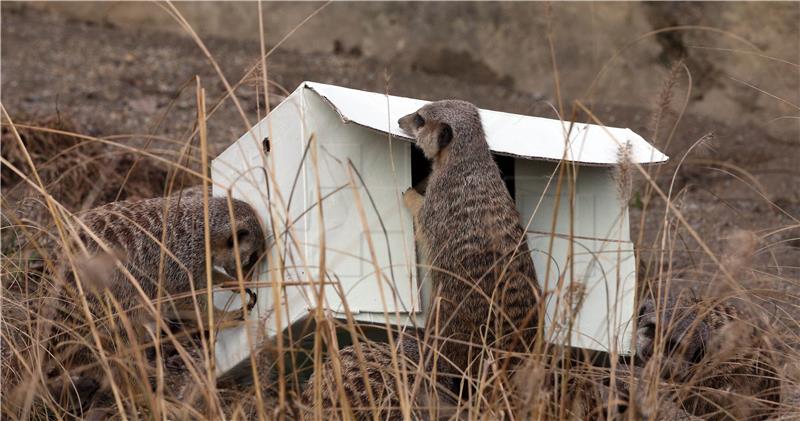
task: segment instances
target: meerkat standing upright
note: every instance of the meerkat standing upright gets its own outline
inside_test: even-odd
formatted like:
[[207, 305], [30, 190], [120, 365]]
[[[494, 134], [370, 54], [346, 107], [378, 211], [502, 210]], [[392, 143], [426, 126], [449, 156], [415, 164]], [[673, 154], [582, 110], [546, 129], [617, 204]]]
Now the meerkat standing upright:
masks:
[[[409, 397], [416, 415], [448, 418], [458, 407], [456, 400], [460, 383], [454, 377], [474, 375], [480, 366], [475, 361], [484, 345], [504, 351], [525, 351], [534, 341], [540, 291], [517, 210], [487, 146], [478, 110], [474, 105], [461, 101], [446, 100], [429, 104], [399, 120], [400, 127], [416, 137], [416, 144], [433, 164], [424, 197], [411, 188], [404, 195], [404, 202], [414, 217], [416, 236], [431, 266], [436, 302], [425, 328], [441, 345], [421, 343], [415, 338], [404, 338], [397, 352], [410, 362], [412, 370], [422, 368], [423, 380], [436, 382], [427, 385], [428, 391]], [[398, 404], [400, 395], [390, 363], [392, 352], [385, 344], [373, 344], [362, 353], [363, 362], [352, 347], [342, 349], [338, 356], [343, 368], [341, 383], [350, 408], [360, 408], [354, 415], [359, 420], [373, 419], [374, 411], [364, 407], [368, 405], [365, 372], [382, 419], [403, 420]], [[319, 404], [330, 410], [340, 398], [332, 362], [328, 360], [314, 376], [322, 375], [322, 402], [314, 402], [312, 376], [302, 397], [308, 407]], [[434, 367], [445, 374], [429, 380]], [[435, 408], [427, 414], [425, 406]], [[409, 382], [413, 383], [414, 375], [408, 375]], [[303, 419], [313, 419], [310, 413]]]
[[434, 333], [442, 342], [440, 352], [455, 372], [478, 374], [481, 344], [505, 351], [529, 351], [535, 336], [538, 303], [541, 293], [516, 206], [502, 179], [487, 143], [478, 109], [466, 101], [446, 100], [428, 104], [398, 121], [401, 128], [416, 137], [416, 145], [433, 164], [424, 196], [412, 188], [404, 194], [404, 201], [414, 217], [416, 237], [431, 267], [435, 301], [425, 328], [439, 330]]

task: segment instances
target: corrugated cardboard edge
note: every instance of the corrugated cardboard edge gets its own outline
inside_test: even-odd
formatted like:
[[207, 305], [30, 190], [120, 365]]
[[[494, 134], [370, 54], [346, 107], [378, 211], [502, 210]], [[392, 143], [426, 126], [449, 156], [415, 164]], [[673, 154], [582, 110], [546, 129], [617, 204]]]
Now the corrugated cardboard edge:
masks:
[[[362, 124], [350, 119], [328, 98], [316, 89], [310, 84], [315, 82], [304, 81], [301, 85], [306, 89], [312, 91], [322, 99], [339, 117], [344, 124], [353, 124], [381, 134], [387, 135], [394, 138], [414, 144], [415, 139], [407, 136], [396, 134]], [[492, 154], [522, 159], [549, 162], [573, 162], [584, 166], [605, 167], [614, 167], [618, 163], [600, 163], [565, 159], [567, 158], [557, 159], [520, 155], [507, 152], [502, 152], [491, 150]], [[662, 161], [653, 161], [637, 164], [640, 165], [660, 165], [668, 162], [670, 158], [651, 144], [650, 146], [655, 150], [661, 153], [666, 158]], [[561, 121], [571, 125], [576, 122], [565, 121]], [[628, 127], [624, 129], [631, 131]]]

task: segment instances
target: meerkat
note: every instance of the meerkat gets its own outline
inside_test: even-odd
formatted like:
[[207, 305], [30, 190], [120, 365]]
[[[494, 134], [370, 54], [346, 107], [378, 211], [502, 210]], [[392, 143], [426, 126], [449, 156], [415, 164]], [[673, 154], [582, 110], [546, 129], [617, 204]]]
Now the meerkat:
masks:
[[[157, 316], [163, 319], [162, 327], [177, 322], [192, 327], [208, 320], [207, 311], [214, 311], [215, 320], [241, 319], [255, 303], [255, 296], [248, 289], [248, 302], [240, 309], [228, 311], [216, 309], [203, 291], [207, 286], [206, 246], [203, 196], [191, 191], [187, 194], [130, 202], [114, 202], [88, 211], [78, 216], [73, 238], [60, 252], [62, 288], [50, 302], [52, 309], [42, 309], [42, 318], [53, 320], [47, 337], [51, 363], [47, 375], [60, 390], [50, 390], [53, 395], [75, 393], [73, 382], [79, 379], [89, 385], [92, 378], [100, 390], [107, 390], [109, 380], [106, 371], [99, 366], [97, 351], [83, 305], [84, 298], [106, 353], [112, 361], [123, 361], [132, 357], [116, 358], [119, 352], [126, 353], [118, 339], [138, 344], [151, 342]], [[210, 197], [207, 204], [212, 283], [237, 286], [237, 273], [248, 274], [263, 255], [266, 241], [258, 216], [250, 206], [241, 201]], [[160, 298], [161, 314], [154, 314], [152, 310]]]
[[[452, 378], [445, 375], [432, 378], [433, 364], [430, 359], [426, 360], [420, 349], [421, 342], [409, 335], [398, 339], [394, 354], [388, 343], [376, 342], [362, 342], [358, 350], [352, 345], [341, 349], [337, 356], [329, 358], [320, 369], [315, 371], [303, 391], [302, 401], [306, 409], [301, 412], [304, 420], [314, 420], [318, 404], [325, 419], [350, 418], [366, 421], [373, 419], [377, 413], [380, 420], [397, 421], [405, 419], [401, 402], [408, 402], [411, 419], [448, 419], [454, 414], [456, 399], [452, 392]], [[315, 380], [319, 376], [321, 399], [315, 399]], [[395, 358], [400, 371], [393, 370], [393, 358]], [[338, 371], [331, 358], [336, 358], [339, 363]], [[337, 403], [341, 401], [344, 396], [347, 406]], [[398, 390], [398, 382], [403, 385]]]
[[[387, 343], [365, 343], [360, 345], [363, 361], [359, 361], [358, 354], [353, 346], [342, 348], [337, 356], [340, 363], [341, 379], [337, 379], [337, 373], [330, 357], [321, 369], [317, 369], [303, 391], [303, 401], [309, 404], [309, 410], [303, 414], [305, 419], [310, 421], [314, 418], [315, 404], [322, 404], [323, 416], [327, 419], [340, 415], [349, 416], [343, 406], [336, 405], [340, 400], [340, 391], [344, 395], [353, 417], [360, 420], [371, 419], [374, 411], [380, 413], [380, 419], [397, 420], [402, 419], [399, 393], [395, 385], [395, 380], [391, 375], [392, 355]], [[321, 390], [321, 402], [315, 402], [314, 391], [315, 378], [319, 378]], [[416, 353], [416, 349], [400, 346], [397, 356], [402, 358], [407, 352]], [[412, 382], [415, 370], [411, 369], [408, 374], [410, 383]], [[407, 363], [412, 363], [412, 358], [408, 358]], [[368, 399], [371, 392], [373, 401]], [[414, 365], [419, 361], [413, 360]]]
[[[729, 304], [674, 294], [661, 300], [647, 299], [640, 305], [635, 343], [636, 356], [643, 368], [642, 389], [631, 399], [637, 399], [638, 406], [646, 410], [653, 407], [653, 399], [648, 400], [647, 379], [655, 379], [657, 383], [672, 385], [670, 392], [661, 395], [674, 395], [672, 401], [691, 416], [707, 419], [763, 419], [772, 415], [780, 400], [780, 384], [774, 362], [771, 344], [758, 327], [759, 322], [751, 318], [744, 318], [737, 307]], [[661, 396], [659, 398], [669, 400], [669, 396]]]
[[[151, 322], [153, 316], [142, 302], [162, 298], [167, 316], [196, 323], [193, 299], [187, 296], [193, 290], [204, 290], [207, 284], [204, 221], [204, 204], [202, 196], [191, 192], [186, 195], [152, 199], [135, 202], [115, 202], [94, 209], [80, 216], [78, 240], [85, 248], [85, 253], [80, 250], [70, 251], [80, 255], [75, 265], [81, 285], [93, 301], [100, 299], [107, 293], [116, 300], [129, 319], [142, 323]], [[209, 239], [213, 286], [229, 282], [234, 286], [238, 268], [246, 275], [255, 265], [264, 252], [265, 240], [258, 216], [250, 206], [240, 200], [232, 200], [230, 209], [226, 198], [210, 197], [208, 203]], [[202, 312], [216, 308], [205, 301], [207, 294], [198, 294], [196, 298]], [[78, 279], [68, 273], [68, 287], [72, 287]], [[116, 267], [117, 262], [124, 266], [124, 271]]]
[[441, 344], [439, 352], [452, 371], [476, 376], [481, 371], [482, 349], [468, 344], [482, 344], [507, 352], [524, 352], [530, 349], [535, 337], [538, 304], [541, 294], [518, 211], [489, 149], [478, 109], [469, 102], [455, 100], [445, 100], [427, 104], [417, 111], [398, 119], [399, 126], [416, 139], [415, 144], [431, 163], [432, 169], [427, 181], [424, 196], [412, 188], [404, 192], [403, 201], [413, 216], [417, 241], [431, 267], [434, 299], [426, 329], [433, 329]]
[[[402, 338], [395, 353], [385, 344], [362, 345], [360, 355], [353, 346], [343, 349], [315, 372], [304, 390], [302, 400], [306, 406], [305, 419], [313, 419], [316, 409], [322, 409], [326, 415], [346, 414], [345, 405], [358, 420], [372, 419], [377, 413], [380, 419], [398, 420], [404, 417], [401, 408], [401, 396], [405, 393], [414, 418], [444, 418], [457, 410], [459, 397], [463, 392], [462, 376], [475, 376], [479, 370], [482, 346], [471, 348], [470, 344], [484, 344], [502, 351], [521, 352], [527, 351], [534, 341], [540, 291], [517, 210], [487, 146], [478, 109], [468, 102], [447, 100], [429, 104], [399, 120], [400, 127], [416, 138], [416, 145], [432, 163], [432, 172], [426, 181], [404, 193], [403, 200], [413, 217], [416, 237], [422, 253], [432, 268], [435, 300], [424, 341], [417, 338]], [[405, 385], [399, 384], [393, 366], [393, 357], [404, 361], [408, 371]], [[315, 399], [315, 380], [321, 385], [321, 399]], [[337, 373], [335, 360], [342, 367]], [[425, 190], [424, 197], [417, 190]], [[432, 379], [431, 372], [439, 373]]]

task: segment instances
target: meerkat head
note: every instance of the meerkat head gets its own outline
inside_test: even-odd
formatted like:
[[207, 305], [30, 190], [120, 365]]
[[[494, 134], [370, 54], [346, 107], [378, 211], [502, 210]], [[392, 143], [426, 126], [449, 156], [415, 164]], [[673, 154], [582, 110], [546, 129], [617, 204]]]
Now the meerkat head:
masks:
[[699, 308], [696, 301], [680, 297], [669, 297], [661, 300], [647, 299], [639, 306], [636, 345], [637, 357], [643, 362], [647, 362], [657, 355], [663, 356], [660, 362], [663, 373], [669, 376], [683, 376], [689, 368], [703, 360], [711, 332], [711, 327], [699, 314]]
[[459, 142], [471, 142], [478, 137], [485, 143], [479, 109], [469, 102], [456, 100], [445, 100], [427, 104], [418, 110], [399, 119], [398, 123], [401, 129], [414, 136], [417, 146], [429, 160], [436, 160], [441, 158], [443, 153]]
[[247, 274], [263, 256], [266, 248], [266, 240], [257, 215], [254, 209], [244, 202], [239, 200], [232, 200], [233, 216], [232, 220], [227, 204], [227, 198], [213, 198], [225, 202], [224, 206], [209, 206], [210, 212], [210, 225], [213, 255], [213, 265], [222, 268], [231, 276], [236, 276], [236, 248], [238, 247], [238, 255], [243, 273]]

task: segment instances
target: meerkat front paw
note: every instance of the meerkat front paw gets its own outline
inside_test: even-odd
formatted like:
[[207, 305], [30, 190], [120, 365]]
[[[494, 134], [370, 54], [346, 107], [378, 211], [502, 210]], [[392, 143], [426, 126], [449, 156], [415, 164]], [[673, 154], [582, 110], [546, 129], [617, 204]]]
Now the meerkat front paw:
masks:
[[214, 308], [215, 318], [221, 322], [239, 322], [247, 320], [251, 312], [257, 306], [257, 293], [252, 289], [246, 288], [244, 289], [245, 295], [245, 303], [239, 308], [233, 309], [223, 308], [225, 309]]
[[412, 187], [409, 187], [403, 194], [403, 201], [405, 206], [411, 213], [415, 219], [419, 211], [423, 204], [424, 198], [419, 192]]

